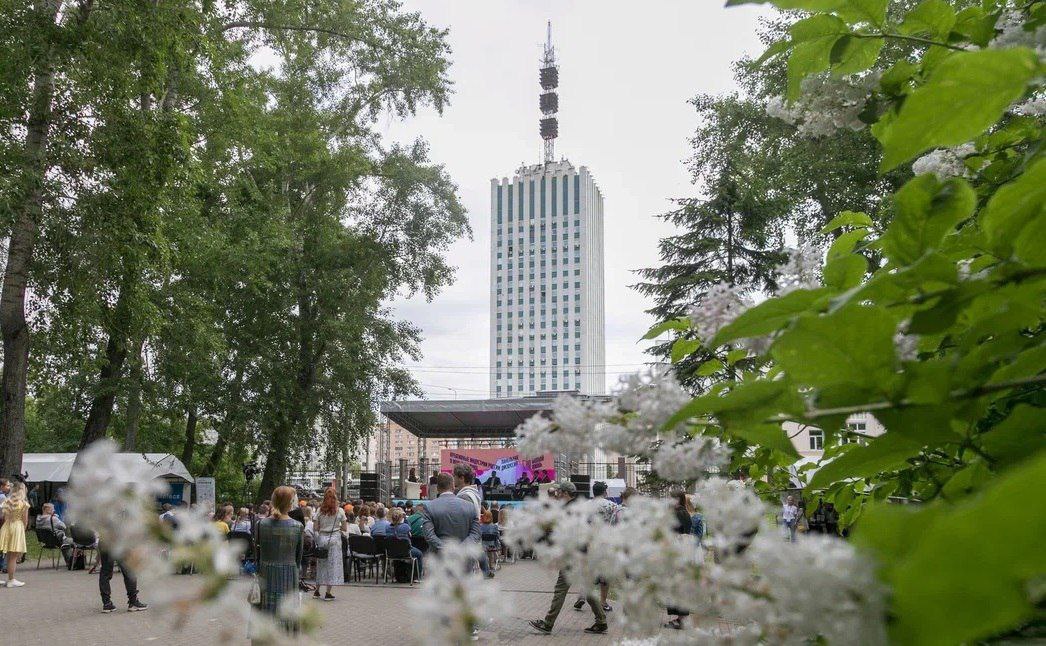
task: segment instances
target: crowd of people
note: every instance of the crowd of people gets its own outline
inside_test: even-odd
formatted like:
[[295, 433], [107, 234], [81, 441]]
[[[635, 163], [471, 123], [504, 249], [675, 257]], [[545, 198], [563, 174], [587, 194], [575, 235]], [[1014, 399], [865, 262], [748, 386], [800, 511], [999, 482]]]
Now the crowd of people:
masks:
[[[277, 613], [288, 598], [309, 590], [316, 599], [334, 601], [334, 589], [347, 583], [348, 545], [352, 536], [382, 537], [386, 541], [404, 541], [417, 568], [410, 571], [411, 583], [424, 576], [424, 560], [431, 554], [438, 554], [449, 541], [474, 542], [483, 546], [473, 566], [493, 579], [498, 563], [513, 556], [503, 539], [511, 508], [486, 501], [470, 466], [458, 463], [451, 473], [436, 473], [430, 481], [436, 492], [433, 499], [391, 506], [357, 499], [340, 502], [333, 487], [320, 496], [299, 497], [298, 490], [288, 486], [276, 487], [270, 498], [252, 507], [218, 504], [211, 520], [220, 536], [243, 539], [252, 548], [243, 561], [257, 577], [259, 593], [256, 605], [262, 612]], [[0, 479], [0, 565], [7, 573], [3, 586], [14, 588], [26, 585], [16, 577], [19, 562], [25, 558], [27, 530], [50, 534], [71, 570], [77, 546], [70, 535], [70, 529], [50, 502], [43, 504], [32, 524], [25, 483]], [[110, 583], [117, 565], [121, 568], [130, 612], [149, 608], [139, 600], [135, 573], [96, 544], [85, 546], [98, 550], [99, 589], [104, 613], [115, 610]], [[780, 518], [788, 533], [788, 540], [794, 541], [801, 523], [812, 532], [839, 522], [829, 503], [821, 503], [808, 520], [801, 502], [789, 494], [782, 503]], [[674, 504], [674, 532], [694, 535], [699, 542], [704, 534], [704, 518], [695, 510], [692, 499], [679, 489], [669, 494]], [[595, 621], [585, 632], [599, 634], [607, 632], [607, 613], [613, 610], [608, 601], [609, 586], [601, 579], [590, 595], [579, 595], [572, 607], [579, 612], [588, 604]], [[614, 527], [628, 511], [629, 500], [637, 490], [625, 487], [618, 504], [607, 498], [607, 484], [595, 481], [591, 490], [601, 522]], [[569, 593], [568, 575], [562, 570], [557, 577], [549, 610], [543, 618], [529, 622], [540, 633], [550, 634]], [[579, 497], [575, 484], [565, 481], [551, 484], [548, 495], [572, 505]], [[175, 527], [180, 512], [189, 511], [187, 501], [162, 505], [159, 520]], [[687, 611], [668, 607], [668, 627], [681, 629]]]

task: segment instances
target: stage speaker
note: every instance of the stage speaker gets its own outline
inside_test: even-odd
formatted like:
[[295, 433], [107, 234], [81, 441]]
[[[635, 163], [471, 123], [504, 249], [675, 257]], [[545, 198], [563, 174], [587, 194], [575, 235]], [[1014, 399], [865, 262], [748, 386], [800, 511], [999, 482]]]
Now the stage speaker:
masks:
[[360, 473], [360, 484], [359, 495], [360, 499], [369, 502], [379, 500], [380, 493], [379, 488], [380, 477], [378, 473]]
[[575, 474], [570, 477], [570, 481], [574, 484], [577, 489], [579, 496], [586, 498], [591, 498], [591, 476], [587, 475]]

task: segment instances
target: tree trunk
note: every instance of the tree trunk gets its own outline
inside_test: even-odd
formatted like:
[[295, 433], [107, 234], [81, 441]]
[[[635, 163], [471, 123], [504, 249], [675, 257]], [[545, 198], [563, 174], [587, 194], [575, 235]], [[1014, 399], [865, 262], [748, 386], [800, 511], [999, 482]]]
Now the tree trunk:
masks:
[[228, 444], [227, 435], [223, 433], [218, 438], [210, 453], [203, 471], [205, 475], [211, 476], [215, 475], [224, 457], [226, 449]]
[[99, 391], [92, 401], [88, 416], [80, 442], [78, 446], [78, 451], [82, 450], [97, 440], [105, 437], [111, 419], [116, 397], [116, 383], [120, 375], [127, 356], [127, 349], [124, 340], [114, 333], [109, 338], [106, 348], [106, 361], [99, 374]]
[[293, 429], [292, 425], [288, 424], [273, 428], [270, 444], [262, 477], [256, 497], [256, 503], [268, 498], [276, 487], [283, 484], [287, 469], [287, 454]]
[[191, 469], [192, 460], [194, 455], [196, 443], [197, 413], [195, 406], [193, 406], [189, 409], [186, 421], [184, 441], [181, 457], [181, 460], [187, 469]]
[[[25, 293], [39, 224], [43, 208], [44, 179], [49, 168], [47, 153], [54, 87], [54, 48], [50, 44], [39, 53], [33, 77], [33, 89], [27, 124], [26, 139], [23, 154], [26, 161], [22, 182], [9, 206], [13, 216], [10, 233], [7, 262], [0, 292], [0, 332], [3, 338], [3, 358], [2, 381], [3, 410], [0, 422], [0, 474], [20, 473], [25, 441], [25, 410], [30, 334], [25, 315]], [[43, 0], [36, 5], [36, 11], [52, 23], [56, 20], [60, 4], [59, 0]]]
[[130, 295], [133, 282], [138, 277], [134, 263], [130, 263], [124, 275], [112, 318], [112, 322], [106, 347], [105, 360], [99, 374], [98, 389], [91, 403], [88, 416], [78, 448], [82, 450], [92, 443], [106, 436], [111, 419], [119, 384], [127, 358], [130, 323]]
[[142, 370], [142, 343], [139, 343], [131, 361], [129, 378], [130, 384], [126, 414], [125, 436], [123, 446], [124, 451], [132, 452], [136, 451], [138, 430], [141, 410]]

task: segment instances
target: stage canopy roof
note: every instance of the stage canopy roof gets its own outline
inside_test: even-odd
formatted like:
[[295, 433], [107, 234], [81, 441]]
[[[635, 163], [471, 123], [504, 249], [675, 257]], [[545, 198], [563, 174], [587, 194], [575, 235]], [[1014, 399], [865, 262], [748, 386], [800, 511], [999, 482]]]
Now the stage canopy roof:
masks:
[[[492, 438], [511, 437], [518, 425], [535, 414], [551, 412], [555, 396], [541, 396], [526, 398], [506, 398], [475, 400], [426, 400], [382, 402], [379, 410], [392, 421], [420, 438]], [[585, 398], [608, 400], [608, 397], [594, 396], [579, 396]]]
[[[161, 478], [171, 480], [180, 480], [193, 483], [194, 479], [179, 458], [167, 453], [116, 453], [113, 459], [126, 468], [115, 468], [116, 473], [128, 473], [131, 467], [140, 464], [148, 467], [146, 474], [149, 479]], [[26, 480], [30, 482], [48, 482], [63, 483], [68, 482], [77, 453], [24, 453], [22, 464], [22, 472], [28, 474]]]

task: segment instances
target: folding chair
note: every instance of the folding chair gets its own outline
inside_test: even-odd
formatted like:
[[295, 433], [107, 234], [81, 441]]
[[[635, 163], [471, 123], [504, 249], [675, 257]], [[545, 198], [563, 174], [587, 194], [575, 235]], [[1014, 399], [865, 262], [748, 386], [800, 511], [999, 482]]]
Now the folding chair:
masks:
[[54, 530], [47, 528], [36, 528], [35, 531], [39, 544], [37, 567], [39, 569], [44, 550], [48, 550], [52, 561], [52, 566], [58, 570], [58, 560], [56, 556], [55, 551], [61, 554], [62, 541]]
[[359, 535], [349, 535], [349, 541], [350, 561], [356, 574], [356, 581], [360, 581], [360, 569], [361, 565], [375, 567], [375, 583], [378, 583], [377, 567], [381, 558], [376, 548], [374, 538], [369, 536]]
[[385, 568], [384, 579], [387, 584], [390, 563], [403, 562], [409, 562], [411, 566], [410, 577], [410, 584], [412, 587], [417, 571], [417, 560], [411, 553], [411, 543], [405, 539], [391, 538], [385, 541]]
[[238, 541], [243, 545], [243, 549], [240, 554], [241, 572], [243, 572], [248, 563], [254, 563], [254, 538], [252, 533], [248, 531], [233, 531], [226, 534], [226, 539], [231, 542]]
[[74, 561], [79, 554], [83, 554], [85, 558], [85, 566], [89, 574], [93, 574], [97, 564], [94, 557], [97, 550], [97, 540], [93, 531], [74, 525], [69, 528], [73, 544], [73, 553], [72, 560]]

